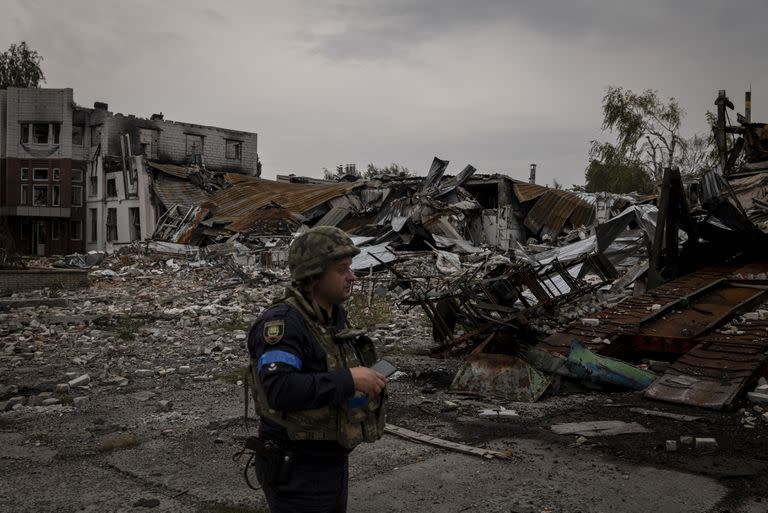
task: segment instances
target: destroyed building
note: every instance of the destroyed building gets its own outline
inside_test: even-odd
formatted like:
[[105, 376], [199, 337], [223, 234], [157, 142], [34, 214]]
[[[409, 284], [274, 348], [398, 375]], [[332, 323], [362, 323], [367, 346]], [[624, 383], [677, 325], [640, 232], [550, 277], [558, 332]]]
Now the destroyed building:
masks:
[[107, 103], [96, 102], [91, 109], [74, 104], [72, 89], [11, 88], [0, 92], [0, 177], [4, 185], [4, 193], [0, 201], [4, 223], [18, 253], [38, 255], [62, 254], [109, 249], [151, 236], [156, 219], [152, 214], [150, 190], [146, 182], [143, 159], [171, 165], [193, 165], [213, 171], [259, 176], [260, 170], [256, 133], [165, 120], [163, 114], [155, 114], [148, 119], [109, 112]]

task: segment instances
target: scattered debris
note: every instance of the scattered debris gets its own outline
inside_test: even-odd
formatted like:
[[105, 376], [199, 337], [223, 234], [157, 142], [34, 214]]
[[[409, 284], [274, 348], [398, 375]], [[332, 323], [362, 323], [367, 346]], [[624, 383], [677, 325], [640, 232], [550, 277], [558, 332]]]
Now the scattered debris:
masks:
[[449, 441], [419, 433], [408, 429], [393, 425], [387, 424], [385, 427], [385, 432], [414, 442], [423, 443], [456, 452], [477, 456], [488, 459], [492, 459], [496, 458], [503, 459], [508, 459], [513, 454], [509, 451], [500, 452], [487, 449], [483, 449]]
[[595, 436], [612, 436], [626, 434], [647, 433], [652, 431], [635, 422], [629, 423], [613, 420], [607, 420], [605, 421], [596, 421], [556, 424], [551, 426], [551, 430], [556, 434], [566, 435], [571, 434], [578, 434], [586, 437]]
[[689, 422], [693, 421], [702, 420], [704, 417], [679, 414], [655, 410], [651, 410], [640, 408], [633, 407], [628, 410], [630, 411], [648, 416], [652, 416], [656, 417], [667, 418], [684, 422]]

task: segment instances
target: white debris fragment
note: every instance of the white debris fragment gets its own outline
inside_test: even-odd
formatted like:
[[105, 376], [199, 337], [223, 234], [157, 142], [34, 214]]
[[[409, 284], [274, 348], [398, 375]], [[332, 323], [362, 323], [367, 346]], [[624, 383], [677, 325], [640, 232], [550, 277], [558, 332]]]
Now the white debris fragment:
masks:
[[519, 415], [516, 410], [507, 409], [502, 406], [497, 409], [484, 409], [479, 411], [479, 416], [482, 418], [505, 418], [518, 417]]
[[716, 449], [718, 446], [717, 441], [713, 438], [700, 438], [698, 436], [695, 440], [695, 447], [698, 449]]
[[90, 382], [90, 378], [89, 374], [85, 374], [73, 379], [68, 382], [69, 387], [72, 388], [80, 386], [87, 386]]

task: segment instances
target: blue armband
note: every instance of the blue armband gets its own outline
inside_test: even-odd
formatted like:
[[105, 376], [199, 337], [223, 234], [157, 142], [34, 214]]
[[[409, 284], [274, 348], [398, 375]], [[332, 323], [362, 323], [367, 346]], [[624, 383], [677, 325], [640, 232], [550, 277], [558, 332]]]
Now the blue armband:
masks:
[[258, 369], [259, 371], [266, 365], [274, 363], [281, 363], [289, 365], [298, 370], [301, 370], [302, 364], [301, 360], [293, 354], [285, 351], [277, 350], [265, 352], [258, 360]]

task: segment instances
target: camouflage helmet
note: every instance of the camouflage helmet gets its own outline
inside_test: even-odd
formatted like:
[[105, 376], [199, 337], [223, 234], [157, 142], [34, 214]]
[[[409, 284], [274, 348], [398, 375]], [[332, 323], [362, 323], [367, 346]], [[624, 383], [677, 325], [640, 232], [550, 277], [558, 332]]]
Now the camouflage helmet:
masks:
[[330, 226], [319, 226], [311, 229], [297, 237], [290, 246], [288, 260], [292, 281], [296, 282], [323, 272], [328, 264], [336, 260], [357, 255], [360, 251], [353, 243], [349, 236], [343, 231], [338, 228]]

